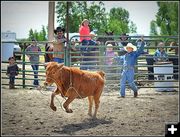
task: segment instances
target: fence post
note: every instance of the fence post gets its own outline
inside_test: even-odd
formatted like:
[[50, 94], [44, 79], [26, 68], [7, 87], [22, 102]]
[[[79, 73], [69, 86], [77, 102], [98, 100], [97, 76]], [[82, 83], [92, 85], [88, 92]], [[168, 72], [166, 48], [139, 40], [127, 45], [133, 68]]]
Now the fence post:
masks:
[[25, 87], [25, 46], [23, 46], [23, 56], [22, 61], [23, 59], [22, 66], [22, 70], [23, 68], [22, 75], [23, 78], [22, 83], [24, 89]]
[[67, 46], [68, 45], [64, 44], [64, 65], [67, 66], [68, 66], [67, 63]]
[[[99, 48], [100, 54], [99, 55], [100, 57], [104, 56], [105, 51], [105, 47], [102, 46], [106, 46], [101, 44], [100, 43]], [[105, 69], [102, 65], [106, 64], [105, 63], [106, 57], [104, 58], [99, 58], [100, 62], [99, 64], [101, 67], [100, 68], [101, 70], [105, 70]]]

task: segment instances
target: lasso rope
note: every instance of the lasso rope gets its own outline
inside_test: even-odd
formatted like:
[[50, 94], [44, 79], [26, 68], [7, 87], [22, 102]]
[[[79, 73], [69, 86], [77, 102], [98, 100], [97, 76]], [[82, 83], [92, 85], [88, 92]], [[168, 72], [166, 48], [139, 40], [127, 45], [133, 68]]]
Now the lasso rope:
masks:
[[[46, 96], [47, 96], [49, 95], [44, 93], [41, 91], [46, 89], [47, 90], [46, 86], [40, 86], [36, 89], [40, 91], [40, 93]], [[62, 103], [63, 105], [63, 99], [60, 103], [60, 101], [56, 95], [55, 97], [57, 101], [58, 101], [60, 105], [62, 110], [65, 111], [65, 108], [64, 110]], [[64, 97], [62, 98], [66, 100], [66, 98]], [[53, 91], [52, 90], [52, 92], [53, 92]]]
[[[59, 92], [61, 92], [61, 96], [64, 97], [62, 98], [66, 100], [65, 95], [66, 97], [66, 94], [70, 91], [68, 90], [73, 89], [80, 98], [83, 99], [83, 98], [73, 86], [72, 83], [72, 79], [71, 70], [70, 73], [70, 84], [68, 89], [66, 93], [65, 94], [64, 96], [62, 90]], [[48, 88], [45, 86], [40, 86], [37, 88], [43, 95], [48, 95], [44, 93], [41, 91]], [[61, 87], [60, 85], [59, 87], [58, 81], [57, 83], [56, 79], [50, 77], [44, 76], [46, 77], [53, 80], [55, 83], [57, 87], [55, 88]], [[62, 102], [60, 102], [58, 98], [57, 99], [56, 94], [55, 96], [56, 98], [60, 104], [60, 105], [63, 110], [64, 112], [65, 110], [63, 106], [62, 107]]]

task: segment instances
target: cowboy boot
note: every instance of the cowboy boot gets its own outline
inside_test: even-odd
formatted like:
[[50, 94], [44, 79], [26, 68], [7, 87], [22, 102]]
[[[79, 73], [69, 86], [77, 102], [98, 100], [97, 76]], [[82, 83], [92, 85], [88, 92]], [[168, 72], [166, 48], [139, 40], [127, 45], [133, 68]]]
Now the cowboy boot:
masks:
[[15, 89], [14, 83], [12, 83], [12, 89]]
[[13, 87], [12, 83], [9, 83], [9, 89], [13, 89]]

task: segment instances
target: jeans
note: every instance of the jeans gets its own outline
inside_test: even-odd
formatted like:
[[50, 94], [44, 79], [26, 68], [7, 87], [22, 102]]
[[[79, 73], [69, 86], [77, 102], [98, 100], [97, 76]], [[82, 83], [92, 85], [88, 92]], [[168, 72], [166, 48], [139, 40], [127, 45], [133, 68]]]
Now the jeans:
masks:
[[[82, 56], [85, 56], [82, 58], [82, 62], [84, 62], [80, 64], [83, 65], [88, 65], [86, 66], [81, 66], [80, 69], [85, 70], [89, 69], [93, 69], [93, 67], [91, 66], [87, 66], [89, 65], [93, 65], [97, 64], [92, 61], [94, 61], [97, 59], [93, 58], [84, 57], [86, 56], [95, 56], [95, 53], [89, 53], [90, 51], [94, 51], [97, 49], [95, 47], [93, 48], [89, 48], [89, 46], [93, 46], [97, 45], [95, 44], [97, 43], [92, 40], [83, 40], [82, 42], [82, 46], [85, 46], [81, 48], [82, 54]], [[91, 62], [89, 62], [90, 60]]]
[[14, 84], [15, 82], [15, 76], [9, 76], [9, 81], [10, 79], [9, 83], [11, 84]]
[[38, 71], [39, 65], [38, 64], [35, 64], [31, 65], [31, 66], [34, 72], [34, 80], [33, 84], [35, 85], [39, 85], [38, 78]]
[[60, 63], [64, 63], [64, 59], [60, 58], [54, 58], [53, 60], [56, 62]]
[[125, 96], [126, 81], [127, 80], [130, 87], [134, 92], [137, 92], [138, 90], [134, 82], [134, 69], [126, 69], [128, 70], [123, 70], [120, 83], [120, 92], [121, 96]]

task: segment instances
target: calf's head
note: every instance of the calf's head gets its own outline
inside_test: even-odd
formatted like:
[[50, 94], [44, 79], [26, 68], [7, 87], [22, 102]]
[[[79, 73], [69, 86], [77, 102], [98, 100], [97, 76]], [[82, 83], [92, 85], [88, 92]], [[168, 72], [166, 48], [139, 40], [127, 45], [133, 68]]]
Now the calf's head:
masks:
[[56, 78], [58, 75], [59, 70], [63, 67], [64, 64], [59, 64], [56, 62], [47, 62], [49, 63], [45, 64], [46, 68], [46, 79], [44, 83], [45, 86], [50, 85], [52, 85], [55, 81], [57, 78]]

